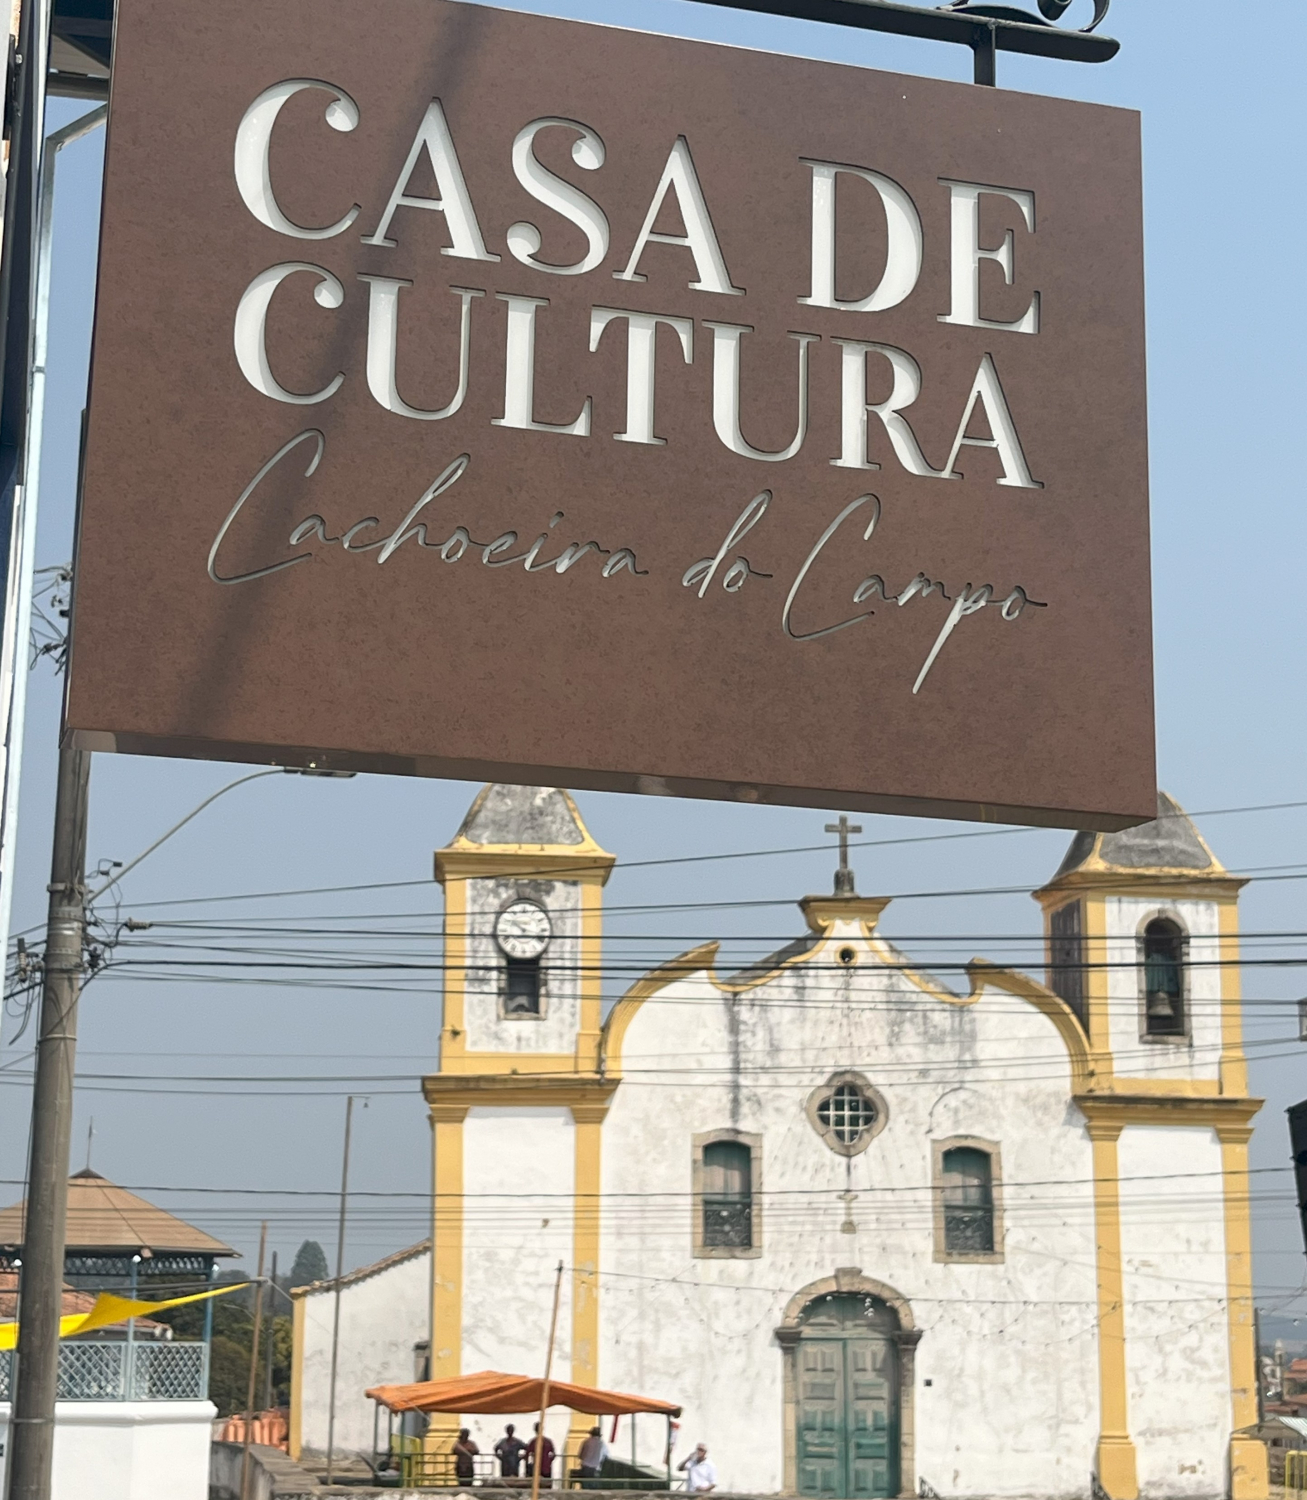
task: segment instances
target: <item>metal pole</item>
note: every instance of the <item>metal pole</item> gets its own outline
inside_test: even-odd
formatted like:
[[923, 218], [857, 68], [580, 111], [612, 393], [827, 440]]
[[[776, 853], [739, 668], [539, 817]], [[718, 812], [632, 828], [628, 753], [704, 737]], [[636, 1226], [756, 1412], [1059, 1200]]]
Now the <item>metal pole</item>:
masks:
[[545, 1435], [544, 1428], [549, 1399], [552, 1362], [564, 1267], [561, 1259], [557, 1267], [553, 1302], [541, 1399], [540, 1416], [536, 1435], [532, 1479], [531, 1500], [539, 1500], [541, 1459]]
[[[213, 1298], [208, 1298], [204, 1305], [203, 1342], [205, 1347], [206, 1375], [206, 1382], [203, 1394], [207, 1399], [208, 1393], [207, 1377], [211, 1362], [211, 1355], [213, 1331]], [[217, 1271], [216, 1260], [210, 1258], [207, 1280], [207, 1286], [211, 1289], [215, 1283]]]
[[60, 151], [104, 122], [107, 110], [103, 105], [48, 136], [40, 172], [29, 405], [20, 483], [15, 490], [8, 587], [4, 603], [3, 645], [0, 649], [0, 711], [7, 702], [2, 801], [0, 805], [0, 952], [7, 951], [13, 887], [18, 806], [28, 671], [28, 640], [32, 607], [33, 575], [41, 479], [40, 466], [44, 421], [46, 372], [48, 345], [54, 200], [57, 165]]
[[9, 1500], [50, 1500], [64, 1260], [77, 1015], [83, 966], [84, 879], [90, 753], [64, 747], [60, 753], [42, 998], [33, 1095], [29, 1182], [23, 1252], [23, 1314], [18, 1337], [17, 1380], [8, 1458]]
[[342, 1169], [333, 1322], [332, 1349], [330, 1375], [326, 1483], [331, 1485], [333, 1477], [334, 1440], [336, 1404], [341, 1295], [345, 1244], [346, 1216], [352, 1111], [354, 1098], [351, 1094], [347, 1099]]
[[[273, 1406], [273, 1368], [275, 1315], [275, 1300], [270, 1300], [269, 1323], [265, 1353], [265, 1381], [263, 1410], [270, 1410]], [[272, 1288], [276, 1289], [278, 1264], [277, 1251], [272, 1252], [270, 1281]]]
[[[125, 1392], [127, 1399], [135, 1399], [134, 1365], [135, 1317], [130, 1317], [127, 1322], [125, 1361]], [[138, 1275], [141, 1256], [137, 1254], [132, 1256], [130, 1279], [130, 1297], [133, 1302], [137, 1299], [138, 1287]]]
[[258, 1350], [262, 1318], [264, 1261], [267, 1235], [267, 1221], [262, 1221], [258, 1259], [258, 1279], [255, 1297], [255, 1308], [247, 1394], [241, 1480], [240, 1500], [247, 1500], [249, 1488], [249, 1465], [255, 1402], [256, 1378], [258, 1363]]
[[974, 57], [974, 84], [982, 86], [996, 87], [997, 27], [991, 22], [988, 26], [977, 30], [971, 43]]

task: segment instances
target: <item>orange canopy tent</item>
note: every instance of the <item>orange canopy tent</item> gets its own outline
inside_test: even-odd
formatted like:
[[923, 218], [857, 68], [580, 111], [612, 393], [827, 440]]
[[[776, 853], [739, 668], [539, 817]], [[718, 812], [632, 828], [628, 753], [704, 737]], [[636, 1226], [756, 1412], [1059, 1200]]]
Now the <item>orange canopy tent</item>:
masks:
[[[488, 1371], [461, 1377], [399, 1385], [386, 1385], [368, 1389], [365, 1395], [394, 1412], [442, 1412], [460, 1414], [516, 1414], [540, 1411], [544, 1393], [542, 1379]], [[549, 1384], [549, 1406], [562, 1405], [584, 1414], [614, 1416], [641, 1413], [657, 1413], [679, 1418], [682, 1407], [656, 1399], [580, 1386], [552, 1379]]]

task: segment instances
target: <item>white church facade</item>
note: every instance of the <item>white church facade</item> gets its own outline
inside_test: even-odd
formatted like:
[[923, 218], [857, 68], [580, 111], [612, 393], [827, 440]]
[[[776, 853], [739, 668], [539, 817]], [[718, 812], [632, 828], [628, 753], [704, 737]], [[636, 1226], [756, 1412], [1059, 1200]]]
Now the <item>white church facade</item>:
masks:
[[[1157, 822], [1116, 835], [1077, 834], [1057, 875], [1039, 892], [1047, 942], [1047, 982], [977, 959], [957, 985], [932, 978], [878, 934], [886, 899], [857, 896], [845, 870], [834, 894], [800, 900], [806, 935], [741, 973], [720, 974], [711, 943], [613, 989], [602, 951], [602, 891], [615, 859], [596, 844], [564, 791], [488, 786], [435, 866], [445, 890], [446, 978], [440, 1067], [423, 1082], [434, 1138], [432, 1240], [346, 1280], [343, 1327], [337, 1427], [344, 1446], [371, 1446], [370, 1384], [413, 1379], [421, 1359], [434, 1379], [490, 1369], [536, 1375], [543, 1365], [556, 1263], [567, 1266], [555, 1370], [561, 1379], [670, 1400], [684, 1407], [677, 1457], [706, 1441], [725, 1491], [839, 1497], [994, 1496], [1265, 1500], [1268, 1474], [1258, 1423], [1246, 1150], [1259, 1101], [1248, 1097], [1237, 971], [1239, 887], [1179, 808], [1163, 796]], [[297, 1293], [293, 1449], [324, 1447], [332, 1287]], [[433, 1417], [426, 1442], [445, 1448], [462, 1424], [488, 1449], [504, 1419]], [[639, 1463], [662, 1467], [665, 1432], [651, 1419], [634, 1433]], [[551, 1436], [574, 1447], [591, 1419], [551, 1414]]]

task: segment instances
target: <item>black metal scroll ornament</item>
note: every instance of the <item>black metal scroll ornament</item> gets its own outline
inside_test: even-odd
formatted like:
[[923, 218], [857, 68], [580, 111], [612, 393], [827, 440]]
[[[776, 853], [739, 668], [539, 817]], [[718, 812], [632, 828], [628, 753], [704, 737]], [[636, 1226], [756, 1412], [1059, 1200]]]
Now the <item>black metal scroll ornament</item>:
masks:
[[1118, 53], [1120, 43], [1108, 36], [1093, 34], [1108, 12], [1110, 0], [1094, 0], [1093, 19], [1078, 30], [1058, 24], [1075, 0], [1033, 0], [1039, 12], [988, 0], [955, 0], [927, 5], [896, 0], [700, 0], [700, 3], [963, 45], [973, 51], [975, 83], [995, 86], [999, 50], [1086, 63], [1106, 63]]
[[[940, 9], [977, 18], [999, 20], [1039, 26], [1058, 26], [1062, 18], [1074, 0], [1037, 0], [1039, 15], [1009, 5], [985, 3], [985, 0], [951, 0]], [[1088, 24], [1078, 29], [1082, 34], [1093, 32], [1107, 15], [1112, 0], [1094, 0], [1094, 16]]]

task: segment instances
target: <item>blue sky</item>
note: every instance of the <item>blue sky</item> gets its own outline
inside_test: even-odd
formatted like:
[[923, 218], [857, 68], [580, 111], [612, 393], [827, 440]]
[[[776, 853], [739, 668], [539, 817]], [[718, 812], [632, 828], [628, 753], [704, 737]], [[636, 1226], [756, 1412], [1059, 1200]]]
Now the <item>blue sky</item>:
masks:
[[[1237, 8], [1211, 1], [1117, 0], [1104, 28], [1123, 41], [1117, 60], [1098, 68], [1000, 56], [1002, 86], [1138, 108], [1143, 112], [1159, 770], [1162, 785], [1193, 811], [1307, 802], [1301, 563], [1307, 547], [1300, 454], [1304, 368], [1303, 246], [1307, 214], [1298, 184], [1307, 99], [1301, 80], [1307, 12], [1294, 0]], [[419, 1195], [427, 1184], [429, 1136], [417, 1091], [384, 1078], [430, 1067], [440, 1022], [434, 975], [399, 993], [148, 980], [107, 974], [86, 989], [79, 1070], [86, 1074], [326, 1076], [302, 1097], [257, 1097], [254, 1085], [161, 1084], [171, 1092], [78, 1094], [73, 1165], [81, 1166], [90, 1118], [95, 1117], [94, 1165], [120, 1182], [164, 1187], [329, 1190], [336, 1179], [344, 1094], [357, 1074], [375, 1077], [369, 1109], [357, 1116], [357, 1184]], [[230, 793], [126, 880], [120, 914], [244, 924], [255, 918], [337, 931], [408, 913], [406, 950], [438, 957], [439, 889], [430, 883], [432, 849], [451, 837], [476, 787], [374, 776], [330, 783], [275, 776]], [[50, 388], [39, 565], [69, 560], [79, 416], [86, 387], [102, 131], [64, 153], [58, 190]], [[1247, 969], [1254, 1091], [1268, 1099], [1254, 1143], [1257, 1272], [1263, 1307], [1285, 1307], [1302, 1278], [1302, 1249], [1287, 1175], [1283, 1108], [1307, 1093], [1292, 1001], [1307, 990], [1302, 966]], [[681, 0], [628, 0], [622, 5], [578, 2], [518, 8], [962, 81], [970, 76], [965, 50], [756, 16]], [[1043, 830], [941, 842], [962, 825], [863, 816], [864, 840], [916, 840], [857, 850], [858, 887], [868, 894], [1037, 885], [1055, 869], [1069, 835]], [[823, 813], [587, 794], [579, 800], [598, 840], [628, 862], [822, 844]], [[93, 777], [89, 861], [131, 858], [240, 767], [98, 756]], [[1277, 867], [1307, 862], [1307, 807], [1200, 818], [1209, 842], [1230, 867], [1263, 870], [1242, 899], [1245, 931], [1301, 932], [1307, 881]], [[1037, 967], [1039, 912], [1027, 895], [897, 900], [886, 916], [885, 931], [925, 960], [978, 953]], [[617, 871], [607, 892], [610, 905], [788, 901], [829, 886], [831, 856], [810, 854]], [[32, 674], [14, 930], [44, 920], [60, 685], [44, 662]], [[783, 905], [611, 916], [633, 960], [655, 960], [711, 936], [738, 938], [738, 952], [795, 934], [799, 913]], [[327, 1199], [235, 1198], [193, 1192], [150, 1195], [251, 1252], [263, 1212], [272, 1219], [271, 1242], [287, 1259], [306, 1235], [333, 1240]], [[362, 1264], [423, 1236], [420, 1200], [358, 1208], [346, 1258]], [[0, 1177], [22, 1178], [29, 1094], [18, 1079], [0, 1091]], [[214, 903], [212, 896], [404, 881], [397, 889]], [[1257, 954], [1295, 960], [1307, 943], [1265, 939]], [[10, 1074], [21, 1072], [30, 1032], [0, 1058]], [[71, 101], [55, 101], [53, 125], [81, 112]], [[169, 928], [152, 936], [193, 943], [195, 929]], [[214, 941], [248, 945], [249, 935], [226, 932]], [[96, 1091], [139, 1086], [102, 1077]]]

